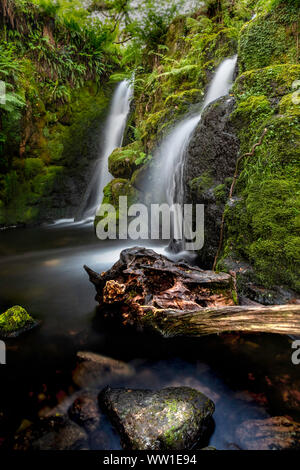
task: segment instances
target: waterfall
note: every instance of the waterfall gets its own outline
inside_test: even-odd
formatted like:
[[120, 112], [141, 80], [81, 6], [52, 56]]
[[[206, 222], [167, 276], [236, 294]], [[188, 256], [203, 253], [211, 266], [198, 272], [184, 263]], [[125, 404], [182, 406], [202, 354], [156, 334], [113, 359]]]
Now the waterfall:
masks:
[[105, 130], [104, 145], [100, 152], [100, 158], [97, 160], [92, 178], [85, 194], [81, 211], [81, 219], [87, 219], [93, 218], [99, 205], [102, 200], [103, 189], [113, 178], [108, 169], [108, 159], [114, 149], [122, 146], [123, 139], [133, 93], [133, 89], [129, 80], [124, 80], [117, 86], [112, 99], [109, 115], [106, 123]]
[[[185, 153], [193, 132], [200, 121], [204, 109], [212, 102], [228, 93], [231, 87], [237, 59], [237, 55], [233, 57], [225, 59], [217, 69], [209, 87], [207, 92], [199, 114], [188, 117], [179, 123], [161, 144], [155, 156], [159, 162], [159, 173], [164, 173], [163, 182], [163, 186], [165, 193], [164, 197], [169, 205], [177, 203], [183, 206], [184, 196], [184, 191], [183, 174]], [[175, 214], [174, 226], [180, 223]], [[182, 244], [176, 248], [183, 250]], [[158, 174], [158, 180], [162, 181]]]

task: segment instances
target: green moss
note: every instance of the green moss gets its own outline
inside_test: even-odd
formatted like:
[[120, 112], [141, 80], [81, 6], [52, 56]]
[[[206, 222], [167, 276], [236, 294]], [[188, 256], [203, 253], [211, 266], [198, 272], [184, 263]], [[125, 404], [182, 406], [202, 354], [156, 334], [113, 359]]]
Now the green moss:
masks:
[[99, 125], [99, 121], [104, 120], [109, 101], [110, 87], [97, 90], [96, 84], [87, 83], [83, 88], [72, 91], [70, 103], [66, 104], [59, 104], [50, 111], [44, 111], [32, 119], [33, 133], [24, 159], [13, 159], [13, 169], [4, 176], [0, 191], [2, 203], [0, 223], [8, 225], [18, 223], [24, 223], [29, 224], [33, 222], [40, 221], [52, 206], [52, 200], [53, 194], [63, 192], [65, 177], [70, 173], [76, 173], [85, 172], [89, 164], [89, 148], [86, 142], [90, 139], [89, 130]]
[[257, 128], [263, 128], [267, 123], [269, 118], [274, 114], [274, 110], [271, 106], [269, 100], [264, 95], [252, 96], [252, 95], [241, 101], [240, 101], [234, 112], [232, 113], [231, 118], [232, 122], [239, 131], [239, 136], [241, 143], [241, 150], [247, 152], [249, 148], [249, 142], [252, 143], [253, 138], [257, 136]]
[[279, 104], [279, 113], [283, 115], [289, 113], [289, 115], [292, 115], [296, 117], [300, 117], [299, 94], [294, 92], [284, 96], [281, 100]]
[[220, 184], [214, 188], [214, 194], [217, 202], [220, 203], [224, 204], [226, 202], [228, 195], [228, 189], [226, 185], [224, 184]]
[[[102, 216], [96, 215], [94, 223], [96, 227], [100, 221], [105, 218], [113, 217], [116, 212], [116, 221], [118, 224], [119, 216], [119, 196], [127, 196], [127, 206], [129, 207], [133, 204], [138, 202], [140, 198], [139, 193], [130, 183], [128, 180], [119, 178], [111, 181], [104, 189], [104, 196], [101, 204], [109, 204], [114, 207], [115, 211], [110, 214], [109, 212]], [[100, 210], [103, 210], [103, 206], [101, 206]]]
[[109, 158], [109, 170], [112, 175], [116, 178], [123, 178], [130, 179], [134, 172], [149, 160], [149, 158], [143, 151], [143, 147], [141, 141], [136, 141], [123, 148], [118, 148], [113, 151]]
[[0, 336], [4, 337], [13, 336], [17, 335], [23, 331], [31, 328], [36, 325], [36, 321], [29, 315], [25, 309], [19, 306], [14, 306], [7, 310], [7, 311], [0, 315]]
[[211, 187], [213, 183], [213, 179], [209, 172], [205, 172], [200, 176], [193, 179], [189, 182], [189, 184], [191, 191], [195, 193], [199, 198], [203, 192]]
[[233, 88], [235, 96], [240, 100], [255, 95], [262, 95], [271, 98], [277, 98], [283, 96], [292, 91], [294, 82], [300, 78], [300, 65], [294, 65], [289, 63], [287, 64], [274, 65], [259, 69], [248, 71], [241, 74], [236, 81]]
[[281, 1], [276, 3], [270, 12], [260, 14], [254, 19], [245, 25], [241, 32], [239, 44], [239, 52], [240, 64], [243, 71], [265, 67], [273, 64], [288, 63], [297, 63], [297, 25], [299, 22], [299, 10], [297, 5], [290, 2]]
[[44, 162], [39, 158], [28, 158], [25, 160], [24, 167], [24, 174], [26, 179], [30, 179], [43, 171], [44, 167]]
[[167, 449], [172, 449], [176, 448], [176, 445], [182, 436], [183, 432], [183, 430], [182, 429], [178, 429], [176, 426], [174, 426], [168, 430], [164, 435], [163, 437], [164, 445], [165, 443]]
[[[110, 39], [104, 37], [102, 29], [85, 22], [82, 9], [79, 17], [68, 20], [54, 13], [55, 8], [45, 14], [44, 5], [34, 5], [29, 1], [10, 0], [10, 11], [14, 20], [10, 21], [7, 16], [3, 19], [0, 35], [0, 51], [1, 61], [0, 80], [4, 80], [16, 104], [0, 108], [0, 197], [3, 204], [1, 208], [1, 224], [41, 222], [65, 208], [57, 208], [57, 198], [64, 194], [67, 186], [66, 179], [74, 176], [74, 184], [82, 183], [82, 173], [88, 171], [91, 161], [91, 140], [99, 139], [100, 123], [105, 117], [107, 107], [111, 94], [111, 86], [107, 85], [107, 73], [114, 69], [114, 50], [105, 50], [108, 44], [112, 46]], [[63, 184], [60, 172], [55, 171], [57, 167], [64, 167], [65, 179]], [[48, 195], [44, 192], [43, 188], [47, 188]]]
[[[266, 121], [264, 114], [262, 124], [267, 126], [268, 131], [262, 145], [258, 147], [254, 155], [244, 161], [237, 186], [237, 192], [240, 198], [234, 205], [226, 208], [226, 219], [227, 233], [224, 254], [225, 259], [233, 251], [239, 256], [251, 262], [255, 269], [257, 279], [264, 285], [269, 286], [283, 284], [299, 290], [300, 286], [298, 277], [299, 267], [299, 254], [298, 215], [300, 207], [300, 199], [298, 182], [300, 177], [299, 166], [300, 149], [299, 151], [300, 126], [299, 117], [295, 116], [293, 106], [289, 108], [290, 97], [283, 99], [283, 104], [286, 114], [272, 115]], [[257, 129], [246, 121], [242, 121], [240, 133], [243, 150], [249, 150], [249, 141], [257, 142], [261, 133], [260, 120], [256, 121]], [[251, 117], [251, 109], [245, 115]], [[264, 102], [262, 96], [259, 101]]]

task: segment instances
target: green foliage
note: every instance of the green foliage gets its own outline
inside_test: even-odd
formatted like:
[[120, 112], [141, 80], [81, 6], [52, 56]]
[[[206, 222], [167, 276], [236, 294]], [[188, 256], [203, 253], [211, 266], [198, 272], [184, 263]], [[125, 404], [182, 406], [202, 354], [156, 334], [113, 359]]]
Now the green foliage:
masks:
[[30, 179], [36, 176], [37, 174], [41, 173], [45, 166], [43, 161], [39, 158], [27, 158], [25, 161], [24, 170], [24, 174], [26, 179]]
[[[100, 116], [107, 104], [107, 99], [103, 90], [99, 91], [99, 84], [115, 66], [117, 60], [117, 47], [110, 47], [115, 35], [110, 32], [107, 26], [102, 27], [98, 20], [92, 22], [88, 20], [88, 13], [82, 6], [81, 2], [62, 1], [58, 2], [18, 0], [8, 0], [9, 9], [0, 21], [0, 79], [6, 83], [6, 102], [0, 105], [0, 223], [28, 222], [38, 219], [41, 207], [50, 201], [53, 189], [59, 186], [63, 169], [71, 164], [76, 155], [74, 151], [74, 142], [78, 139], [78, 149], [85, 145], [85, 132], [92, 122]], [[86, 149], [82, 149], [82, 164], [86, 163], [85, 156]]]
[[[142, 65], [136, 69], [135, 87], [136, 95], [136, 126], [141, 130], [141, 138], [150, 152], [155, 144], [184, 113], [188, 111], [192, 103], [200, 103], [203, 97], [208, 78], [208, 73], [212, 72], [224, 57], [232, 56], [236, 52], [239, 23], [227, 26], [222, 22], [216, 22], [208, 18], [206, 14], [200, 11], [197, 15], [190, 17], [178, 17], [171, 24], [166, 35], [165, 44], [158, 45], [155, 50], [145, 53]], [[148, 74], [148, 64], [151, 64]]]
[[159, 44], [162, 44], [164, 40], [171, 22], [177, 14], [182, 3], [182, 1], [172, 2], [165, 0], [158, 2], [151, 0], [144, 0], [138, 3], [138, 11], [139, 19], [132, 22], [128, 28], [129, 32], [133, 35], [136, 41], [146, 45], [150, 49], [155, 47]]

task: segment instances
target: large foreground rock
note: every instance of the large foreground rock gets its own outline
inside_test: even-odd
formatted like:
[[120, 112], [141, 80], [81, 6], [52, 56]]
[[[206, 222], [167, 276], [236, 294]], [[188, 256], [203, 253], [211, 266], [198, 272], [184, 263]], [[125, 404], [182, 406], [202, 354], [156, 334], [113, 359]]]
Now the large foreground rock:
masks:
[[115, 380], [132, 376], [135, 370], [129, 365], [123, 362], [97, 354], [91, 352], [81, 351], [77, 353], [78, 363], [73, 373], [73, 380], [75, 384], [81, 388], [92, 387], [102, 387], [110, 383]]
[[204, 437], [211, 421], [211, 417], [214, 411], [214, 404], [208, 397], [193, 389], [186, 387], [165, 388], [160, 391], [105, 388], [99, 395], [100, 404], [112, 420], [121, 436], [123, 447], [136, 450], [178, 450], [190, 448]]
[[241, 427], [237, 431], [237, 437], [243, 449], [252, 450], [277, 450], [300, 449], [300, 424], [297, 423], [286, 417], [278, 416], [262, 420], [250, 420], [243, 423]]

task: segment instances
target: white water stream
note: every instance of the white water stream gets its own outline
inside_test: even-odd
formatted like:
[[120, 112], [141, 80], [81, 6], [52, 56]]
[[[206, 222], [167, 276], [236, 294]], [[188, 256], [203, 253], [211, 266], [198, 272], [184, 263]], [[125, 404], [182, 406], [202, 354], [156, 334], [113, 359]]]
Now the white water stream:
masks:
[[110, 110], [105, 129], [104, 138], [104, 145], [100, 152], [100, 156], [96, 164], [94, 172], [84, 198], [83, 208], [81, 212], [81, 219], [86, 220], [93, 219], [95, 215], [97, 208], [101, 204], [103, 195], [103, 189], [113, 178], [108, 169], [108, 158], [115, 149], [122, 146], [124, 134], [129, 113], [133, 92], [132, 86], [128, 80], [123, 80], [117, 87], [113, 96]]
[[[192, 135], [201, 118], [203, 112], [208, 105], [217, 99], [227, 94], [232, 86], [232, 82], [237, 59], [237, 55], [233, 57], [225, 59], [217, 69], [215, 74], [209, 87], [199, 114], [188, 117], [179, 123], [160, 145], [155, 157], [162, 163], [158, 165], [159, 172], [156, 176], [157, 180], [161, 182], [165, 193], [164, 198], [170, 206], [177, 203], [183, 206], [184, 196], [184, 182], [183, 175], [185, 154]], [[177, 218], [175, 213], [174, 225], [181, 223]]]

